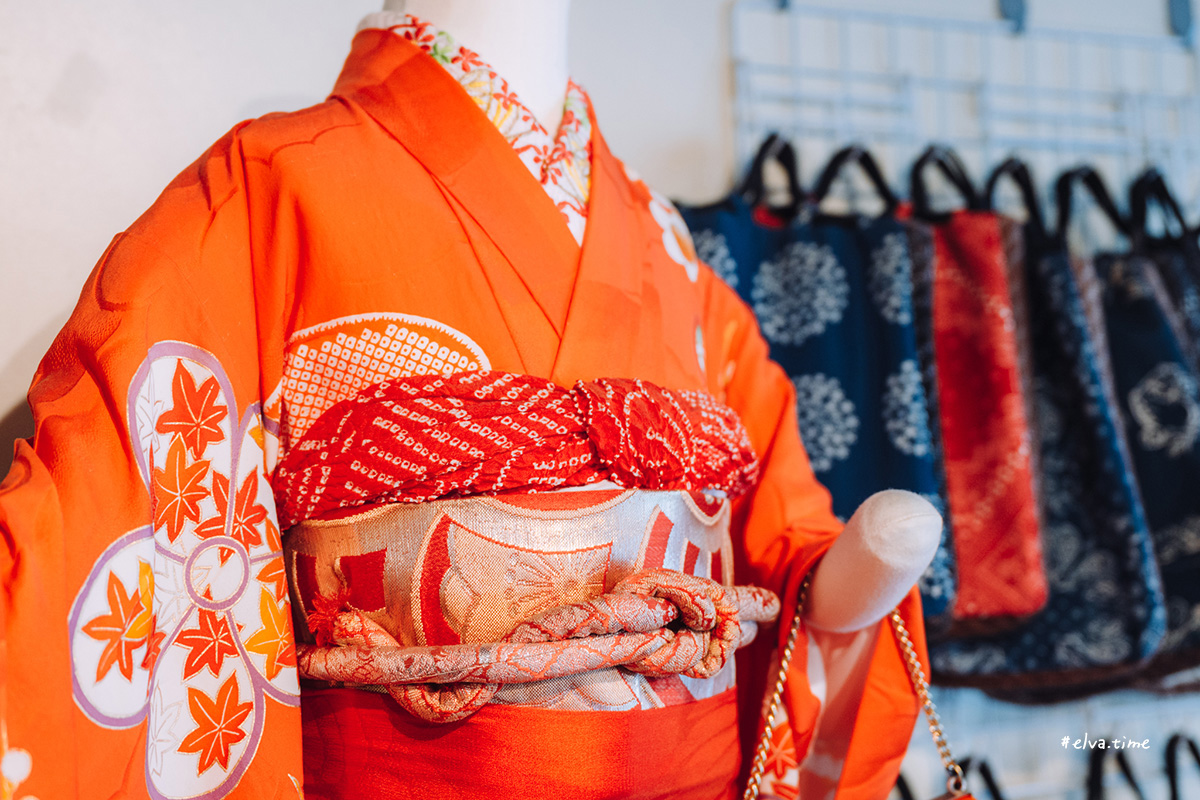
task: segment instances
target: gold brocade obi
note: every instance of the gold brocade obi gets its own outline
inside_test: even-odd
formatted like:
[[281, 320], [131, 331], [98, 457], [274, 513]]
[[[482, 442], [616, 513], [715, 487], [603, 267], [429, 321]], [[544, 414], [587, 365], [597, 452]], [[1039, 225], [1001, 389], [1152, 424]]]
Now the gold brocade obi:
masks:
[[[302, 521], [285, 536], [285, 558], [298, 639], [312, 643], [334, 613], [356, 612], [361, 623], [381, 630], [400, 647], [422, 648], [502, 642], [519, 624], [553, 609], [599, 597], [636, 573], [661, 567], [731, 585], [733, 568], [729, 500], [699, 492], [624, 489], [611, 484], [594, 484], [580, 489], [449, 499], [420, 503], [383, 505], [342, 518]], [[612, 710], [647, 709], [680, 704], [717, 695], [734, 685], [733, 658], [712, 677], [695, 678], [680, 674], [646, 676], [615, 665], [546, 679], [501, 684], [489, 702], [567, 710]], [[755, 622], [742, 621], [742, 641], [752, 637]], [[517, 664], [516, 669], [538, 670], [542, 664]], [[503, 657], [488, 651], [483, 660]]]

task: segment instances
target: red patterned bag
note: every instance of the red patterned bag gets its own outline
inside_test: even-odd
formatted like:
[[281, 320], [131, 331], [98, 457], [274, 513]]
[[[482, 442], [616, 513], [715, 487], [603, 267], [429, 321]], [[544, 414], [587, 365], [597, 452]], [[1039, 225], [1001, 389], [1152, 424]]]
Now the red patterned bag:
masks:
[[[912, 193], [915, 215], [933, 224], [935, 243], [935, 267], [933, 307], [934, 344], [948, 499], [953, 530], [959, 585], [953, 613], [957, 630], [994, 629], [995, 620], [1021, 618], [1038, 611], [1048, 599], [1032, 470], [1030, 433], [1021, 383], [1012, 299], [998, 215], [985, 209], [956, 155], [943, 148], [930, 148], [912, 168]], [[965, 209], [936, 214], [930, 207], [923, 171], [934, 163], [968, 202]]]

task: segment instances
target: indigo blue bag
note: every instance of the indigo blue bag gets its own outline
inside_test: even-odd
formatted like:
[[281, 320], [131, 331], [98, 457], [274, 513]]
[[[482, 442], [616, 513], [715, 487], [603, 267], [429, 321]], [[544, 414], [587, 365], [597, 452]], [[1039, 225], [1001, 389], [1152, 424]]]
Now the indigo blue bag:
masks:
[[[823, 172], [816, 192], [798, 218], [783, 226], [750, 204], [740, 191], [713, 206], [680, 209], [693, 232], [699, 255], [724, 276], [754, 310], [773, 357], [784, 368], [796, 388], [800, 433], [817, 477], [831, 492], [835, 514], [846, 520], [870, 494], [892, 487], [920, 493], [944, 509], [935, 472], [934, 446], [915, 325], [910, 230], [896, 215], [898, 203], [869, 154], [857, 147], [837, 153]], [[860, 163], [884, 203], [884, 213], [876, 217], [824, 215], [817, 209], [844, 166], [852, 162]], [[948, 612], [953, 596], [953, 561], [947, 535], [936, 562], [922, 581], [924, 608], [932, 623]]]
[[[1159, 266], [1177, 266], [1184, 272], [1191, 255], [1185, 251], [1186, 226], [1173, 254], [1163, 243], [1151, 248], [1145, 227], [1146, 204], [1152, 197], [1140, 189], [1166, 192], [1165, 182], [1153, 187], [1135, 183], [1131, 196], [1133, 248], [1130, 253], [1101, 255], [1096, 259], [1118, 402], [1158, 561], [1167, 605], [1167, 633], [1161, 648], [1142, 674], [1148, 680], [1200, 665], [1200, 491], [1200, 383], [1194, 362], [1188, 357], [1187, 332], [1173, 303], [1178, 296], [1169, 290]], [[1179, 209], [1168, 193], [1157, 198], [1166, 208]]]

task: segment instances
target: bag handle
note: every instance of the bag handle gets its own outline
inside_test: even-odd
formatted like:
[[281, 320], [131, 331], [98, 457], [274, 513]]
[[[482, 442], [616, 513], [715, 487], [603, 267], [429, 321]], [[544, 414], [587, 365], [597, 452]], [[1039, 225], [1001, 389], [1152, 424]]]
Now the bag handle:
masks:
[[987, 760], [981, 758], [977, 763], [969, 756], [962, 759], [960, 764], [965, 774], [970, 772], [972, 765], [980, 776], [992, 800], [1007, 800], [1002, 792]]
[[898, 774], [894, 787], [900, 796], [900, 800], [915, 800], [915, 797], [907, 780], [902, 772]]
[[[1104, 786], [1104, 766], [1108, 749], [1093, 749], [1089, 756], [1088, 770], [1086, 782], [1086, 800], [1104, 800], [1105, 795]], [[1134, 792], [1139, 800], [1146, 800], [1145, 795], [1130, 766], [1124, 750], [1114, 750], [1115, 760], [1127, 784]]]
[[1132, 239], [1129, 223], [1118, 210], [1103, 180], [1092, 166], [1081, 166], [1063, 173], [1056, 182], [1055, 187], [1057, 210], [1057, 225], [1055, 233], [1056, 242], [1061, 246], [1066, 245], [1068, 227], [1071, 221], [1073, 192], [1076, 182], [1080, 182], [1092, 196], [1108, 219], [1119, 232]]
[[735, 191], [752, 207], [756, 207], [764, 202], [766, 194], [764, 173], [767, 162], [773, 159], [782, 166], [786, 174], [787, 186], [790, 198], [788, 203], [780, 209], [783, 215], [789, 219], [796, 215], [803, 198], [803, 193], [800, 187], [797, 157], [792, 144], [777, 133], [772, 132], [761, 144], [741, 185]]
[[885, 204], [884, 217], [894, 214], [899, 204], [899, 200], [888, 185], [874, 157], [862, 145], [855, 144], [844, 148], [835, 153], [822, 171], [812, 195], [812, 203], [817, 207], [825, 200], [834, 182], [846, 165], [850, 163], [857, 163], [862, 169]]
[[1170, 791], [1170, 800], [1179, 800], [1179, 775], [1178, 752], [1180, 744], [1186, 744], [1187, 748], [1197, 765], [1200, 766], [1200, 750], [1195, 739], [1182, 733], [1176, 733], [1168, 740], [1165, 750], [1165, 765]]
[[1008, 158], [994, 169], [987, 180], [983, 197], [985, 208], [995, 211], [995, 195], [997, 185], [1002, 178], [1009, 177], [1017, 186], [1022, 198], [1028, 218], [1026, 224], [1033, 238], [1043, 242], [1047, 236], [1042, 208], [1031, 172], [1025, 162], [1016, 158]]
[[1135, 246], [1140, 247], [1149, 236], [1147, 228], [1149, 209], [1152, 202], [1157, 204], [1168, 225], [1174, 223], [1178, 229], [1178, 233], [1173, 235], [1168, 231], [1168, 238], [1182, 239], [1188, 235], [1189, 229], [1179, 204], [1167, 185], [1164, 177], [1157, 168], [1151, 167], [1141, 174], [1131, 185], [1129, 196], [1130, 214], [1129, 223], [1135, 242]]
[[945, 215], [932, 210], [930, 203], [928, 189], [924, 173], [931, 164], [937, 166], [944, 176], [960, 193], [968, 210], [978, 211], [986, 208], [983, 199], [970, 179], [963, 163], [957, 153], [950, 148], [942, 145], [930, 145], [912, 166], [910, 174], [910, 196], [912, 200], [914, 213], [917, 217], [925, 219], [935, 219]]

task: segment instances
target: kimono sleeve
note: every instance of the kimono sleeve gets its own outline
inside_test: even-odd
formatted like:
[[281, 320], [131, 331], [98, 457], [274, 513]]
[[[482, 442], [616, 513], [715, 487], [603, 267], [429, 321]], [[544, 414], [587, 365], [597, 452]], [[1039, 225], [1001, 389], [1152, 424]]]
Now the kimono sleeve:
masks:
[[[833, 513], [829, 493], [815, 478], [799, 434], [793, 386], [782, 369], [768, 357], [768, 349], [750, 309], [706, 269], [709, 280], [706, 336], [710, 350], [707, 370], [715, 393], [740, 415], [760, 460], [760, 480], [754, 491], [737, 501], [733, 523], [736, 580], [768, 587], [782, 595], [783, 609], [775, 637], [763, 636], [738, 656], [739, 713], [756, 720], [777, 668], [772, 651], [786, 641], [802, 583], [844, 527]], [[849, 800], [881, 800], [889, 794], [910, 739], [918, 709], [902, 654], [887, 618], [869, 630], [810, 645], [810, 635], [801, 629], [785, 685], [786, 720], [773, 728], [771, 756], [774, 772], [787, 783], [798, 778], [806, 792]], [[919, 598], [915, 586], [898, 606], [919, 655], [927, 663]], [[857, 666], [809, 664], [816, 650], [856, 652]], [[761, 725], [742, 725], [743, 771], [748, 771]], [[809, 674], [819, 675], [824, 691], [815, 693]], [[822, 705], [836, 715], [838, 720], [822, 720]]]
[[280, 344], [263, 311], [278, 293], [270, 276], [256, 275], [242, 155], [236, 128], [172, 183], [144, 216], [114, 240], [87, 282], [75, 311], [40, 365], [29, 395], [36, 425], [34, 438], [17, 443], [14, 465], [0, 488], [0, 623], [0, 736], [3, 797], [158, 798], [297, 797], [301, 777], [299, 699], [290, 611], [269, 477], [279, 429], [270, 394], [278, 383]]
[[715, 394], [740, 415], [760, 462], [760, 477], [756, 488], [736, 504], [733, 531], [741, 560], [738, 566], [739, 581], [749, 581], [795, 599], [802, 581], [844, 526], [833, 513], [830, 495], [815, 477], [799, 435], [793, 386], [781, 368], [768, 358], [768, 348], [749, 309], [706, 270], [710, 280], [709, 320], [706, 338], [717, 362], [708, 364], [709, 379], [716, 382]]

